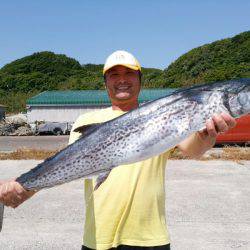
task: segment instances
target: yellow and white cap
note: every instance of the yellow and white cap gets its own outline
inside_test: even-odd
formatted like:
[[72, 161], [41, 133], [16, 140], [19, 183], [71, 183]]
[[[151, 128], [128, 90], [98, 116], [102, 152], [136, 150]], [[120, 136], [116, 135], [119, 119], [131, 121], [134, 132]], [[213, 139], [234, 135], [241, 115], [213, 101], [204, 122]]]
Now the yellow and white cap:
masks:
[[104, 74], [111, 68], [118, 65], [121, 65], [134, 70], [138, 70], [141, 71], [141, 67], [139, 63], [135, 57], [131, 54], [127, 52], [122, 50], [118, 50], [118, 51], [113, 52], [106, 60], [103, 71], [103, 75]]

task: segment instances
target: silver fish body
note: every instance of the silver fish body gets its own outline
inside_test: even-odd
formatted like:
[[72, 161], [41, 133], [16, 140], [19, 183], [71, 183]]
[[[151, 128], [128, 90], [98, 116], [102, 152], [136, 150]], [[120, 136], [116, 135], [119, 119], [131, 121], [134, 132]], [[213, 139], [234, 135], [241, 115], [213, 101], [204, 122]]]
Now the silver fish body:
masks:
[[[88, 178], [95, 176], [108, 174], [114, 167], [144, 160], [161, 153], [177, 145], [191, 134], [204, 128], [206, 120], [212, 117], [213, 114], [224, 112], [228, 113], [235, 117], [250, 113], [250, 79], [241, 79], [217, 83], [201, 85], [188, 88], [177, 91], [170, 95], [148, 103], [117, 118], [107, 122], [87, 133], [74, 143], [70, 145], [52, 157], [49, 158], [30, 171], [20, 176], [17, 180], [22, 186], [28, 190], [37, 190], [51, 187], [80, 178]], [[105, 180], [106, 177], [100, 180]]]

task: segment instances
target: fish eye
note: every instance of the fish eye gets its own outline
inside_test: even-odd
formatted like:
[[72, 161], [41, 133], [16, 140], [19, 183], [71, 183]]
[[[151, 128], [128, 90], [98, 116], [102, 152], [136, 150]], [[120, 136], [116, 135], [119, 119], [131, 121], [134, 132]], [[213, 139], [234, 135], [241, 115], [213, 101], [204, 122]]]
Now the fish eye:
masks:
[[243, 106], [248, 104], [249, 102], [250, 104], [250, 101], [249, 96], [245, 93], [240, 93], [237, 98], [237, 101]]

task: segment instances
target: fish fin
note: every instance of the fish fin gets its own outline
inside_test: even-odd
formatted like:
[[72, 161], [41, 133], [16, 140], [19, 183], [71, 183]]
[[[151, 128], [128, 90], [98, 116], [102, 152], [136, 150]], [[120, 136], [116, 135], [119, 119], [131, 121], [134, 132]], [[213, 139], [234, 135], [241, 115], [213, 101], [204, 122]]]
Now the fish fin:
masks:
[[85, 125], [76, 127], [73, 131], [73, 132], [77, 132], [81, 133], [85, 135], [90, 133], [92, 132], [103, 124], [104, 123], [92, 123], [94, 124]]
[[1, 202], [0, 204], [0, 231], [1, 233], [3, 222], [3, 218], [4, 210], [4, 206]]
[[94, 190], [94, 191], [98, 189], [101, 184], [107, 179], [111, 171], [112, 170], [107, 170], [109, 171], [106, 171], [100, 174], [99, 175], [96, 180], [96, 184]]

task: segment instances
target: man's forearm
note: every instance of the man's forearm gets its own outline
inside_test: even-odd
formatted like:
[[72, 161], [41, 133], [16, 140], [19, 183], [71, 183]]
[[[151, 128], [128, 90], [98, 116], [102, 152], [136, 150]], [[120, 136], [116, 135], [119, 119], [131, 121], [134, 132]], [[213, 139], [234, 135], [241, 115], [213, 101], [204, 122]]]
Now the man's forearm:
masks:
[[199, 133], [200, 132], [197, 132], [193, 134], [181, 143], [178, 146], [178, 147], [184, 155], [191, 157], [199, 158], [200, 157], [208, 150], [212, 148], [215, 144], [216, 140], [216, 137], [212, 137], [208, 136], [204, 139], [205, 138], [202, 139]]
[[9, 206], [13, 208], [15, 208], [21, 204], [26, 200], [32, 197], [37, 191], [28, 191], [23, 188], [19, 183], [14, 180], [8, 180], [10, 181], [5, 181], [0, 183], [0, 202], [7, 206]]
[[206, 127], [202, 130], [193, 134], [178, 145], [178, 147], [184, 155], [185, 155], [198, 158], [199, 157], [203, 155], [206, 151], [212, 148], [215, 145], [217, 134], [226, 132], [231, 128], [233, 128], [236, 124], [236, 120], [228, 114], [224, 113], [220, 113], [222, 114], [216, 114], [212, 116], [212, 118], [206, 121]]

